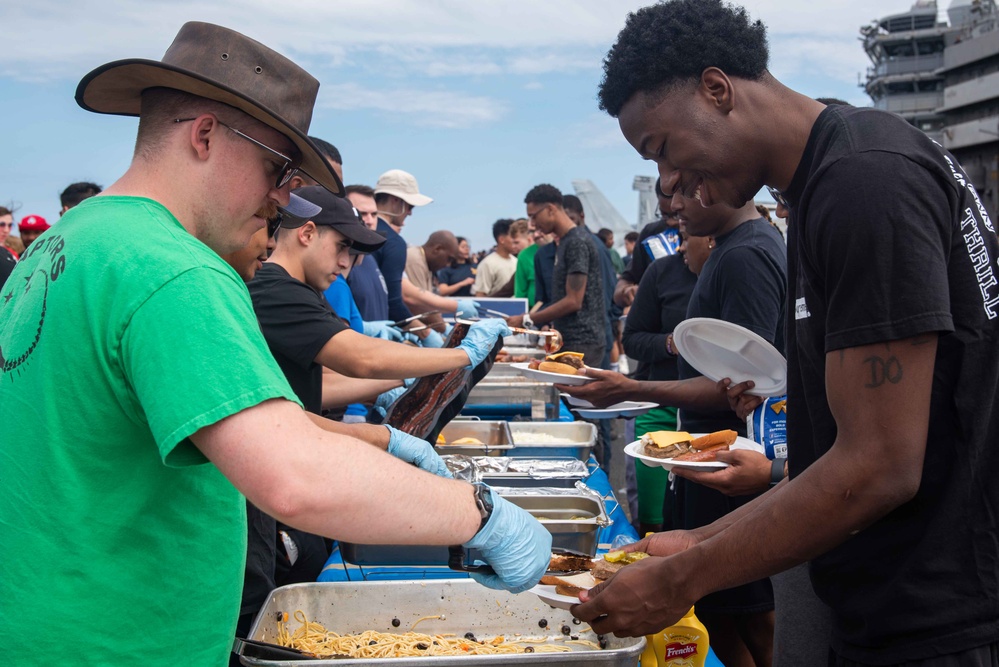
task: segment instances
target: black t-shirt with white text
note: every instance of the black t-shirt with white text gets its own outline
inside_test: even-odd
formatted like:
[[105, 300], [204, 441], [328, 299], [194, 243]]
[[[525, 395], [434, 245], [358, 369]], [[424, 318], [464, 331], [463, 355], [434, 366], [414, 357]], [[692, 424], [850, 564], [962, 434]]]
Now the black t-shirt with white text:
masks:
[[[915, 497], [812, 562], [812, 579], [817, 593], [834, 611], [833, 648], [847, 659], [879, 664], [925, 659], [992, 643], [999, 634], [999, 482], [999, 286], [996, 275], [999, 252], [995, 231], [970, 181], [950, 153], [897, 116], [871, 109], [832, 106], [825, 109], [814, 124], [802, 159], [785, 195], [792, 211], [789, 222], [788, 435], [790, 471], [792, 478], [834, 446], [838, 430], [826, 396], [826, 355], [833, 351], [939, 333], [931, 397], [928, 436], [920, 486]], [[894, 375], [898, 369], [884, 368], [872, 385]]]
[[284, 268], [272, 262], [266, 262], [247, 285], [256, 315], [267, 344], [295, 393], [309, 412], [322, 414], [322, 366], [314, 360], [324, 345], [336, 334], [349, 329], [348, 325], [336, 315], [322, 294], [306, 284], [290, 276]]

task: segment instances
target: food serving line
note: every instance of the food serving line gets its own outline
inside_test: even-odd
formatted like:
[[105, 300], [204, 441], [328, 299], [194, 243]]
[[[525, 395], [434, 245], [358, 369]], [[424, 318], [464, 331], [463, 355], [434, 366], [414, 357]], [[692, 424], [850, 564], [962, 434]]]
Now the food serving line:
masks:
[[[336, 659], [336, 665], [513, 665], [555, 663], [635, 667], [646, 640], [598, 636], [563, 608], [555, 608], [530, 591], [517, 595], [490, 589], [470, 580], [467, 573], [448, 568], [448, 548], [337, 543], [317, 583], [291, 585], [274, 590], [252, 626], [249, 639], [278, 643], [284, 633], [301, 628], [305, 619], [342, 634], [413, 632], [462, 638], [503, 638], [502, 648], [516, 642], [515, 654], [421, 657], [423, 651], [431, 649], [424, 638], [406, 649], [413, 657]], [[511, 363], [498, 362], [469, 393], [460, 414], [439, 432], [438, 449], [457, 479], [485, 481], [507, 499], [531, 512], [553, 534], [553, 546], [594, 555], [608, 551], [616, 539], [638, 539], [606, 476], [593, 455], [597, 429], [590, 423], [576, 420], [551, 383], [525, 378]], [[325, 659], [276, 660], [244, 655], [241, 659], [247, 665], [288, 665]], [[544, 355], [543, 349], [508, 348], [519, 355]]]

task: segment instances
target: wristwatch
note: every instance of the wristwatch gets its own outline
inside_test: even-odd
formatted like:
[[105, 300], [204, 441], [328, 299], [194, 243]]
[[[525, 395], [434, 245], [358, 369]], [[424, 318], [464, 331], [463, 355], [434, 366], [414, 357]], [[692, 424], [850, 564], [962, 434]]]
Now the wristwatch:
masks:
[[522, 323], [525, 328], [534, 328], [534, 323], [529, 313], [525, 313], [523, 317]]
[[773, 486], [781, 482], [785, 476], [785, 467], [787, 462], [787, 458], [774, 458], [771, 464], [770, 486]]
[[484, 528], [492, 514], [494, 507], [490, 486], [480, 483], [473, 484], [475, 502], [480, 514], [481, 520], [480, 525], [478, 530], [480, 531]]

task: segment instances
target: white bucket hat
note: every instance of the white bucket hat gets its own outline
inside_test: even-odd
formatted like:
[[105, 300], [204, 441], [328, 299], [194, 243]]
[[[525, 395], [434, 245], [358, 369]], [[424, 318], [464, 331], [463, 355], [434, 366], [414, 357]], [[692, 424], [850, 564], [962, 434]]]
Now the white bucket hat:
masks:
[[421, 206], [431, 203], [433, 199], [420, 193], [416, 179], [413, 175], [403, 170], [394, 169], [381, 174], [374, 188], [376, 194], [384, 193], [396, 196], [411, 206]]

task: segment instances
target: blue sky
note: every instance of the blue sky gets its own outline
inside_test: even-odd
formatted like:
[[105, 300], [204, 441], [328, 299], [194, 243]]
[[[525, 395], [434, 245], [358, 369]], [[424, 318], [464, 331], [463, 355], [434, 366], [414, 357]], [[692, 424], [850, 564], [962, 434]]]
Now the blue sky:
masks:
[[[111, 60], [135, 57], [159, 59], [185, 20], [205, 20], [236, 29], [286, 54], [316, 76], [322, 84], [310, 133], [336, 144], [344, 156], [345, 182], [372, 184], [385, 169], [400, 168], [412, 172], [435, 202], [416, 211], [403, 232], [409, 243], [422, 243], [431, 231], [445, 228], [470, 238], [475, 249], [491, 246], [490, 226], [497, 218], [523, 215], [523, 194], [536, 183], [549, 182], [570, 193], [572, 179], [591, 178], [629, 222], [637, 218], [638, 198], [631, 186], [634, 175], [655, 175], [651, 164], [641, 160], [620, 136], [616, 121], [597, 109], [595, 98], [603, 58], [631, 10], [649, 3], [597, 0], [529, 2], [521, 0], [301, 0], [293, 4], [259, 0], [99, 0], [80, 5], [63, 0], [36, 0], [31, 3], [4, 3], [0, 15], [6, 38], [0, 60], [0, 123], [4, 158], [0, 167], [0, 205], [16, 204], [15, 221], [30, 213], [58, 219], [58, 194], [68, 183], [87, 179], [107, 187], [129, 166], [136, 120], [84, 112], [72, 100], [77, 82], [89, 70]], [[878, 16], [907, 10], [911, 0], [751, 0], [744, 5], [770, 28], [771, 71], [786, 84], [808, 95], [840, 97], [860, 106], [870, 102], [856, 82], [869, 63], [858, 39], [858, 28]]]

